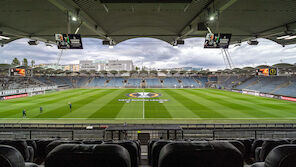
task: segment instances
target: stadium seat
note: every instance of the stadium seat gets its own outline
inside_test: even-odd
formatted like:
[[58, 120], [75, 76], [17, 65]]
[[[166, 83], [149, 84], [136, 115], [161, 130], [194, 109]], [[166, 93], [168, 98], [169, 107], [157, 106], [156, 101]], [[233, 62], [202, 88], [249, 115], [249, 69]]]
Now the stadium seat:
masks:
[[261, 147], [264, 141], [265, 140], [259, 139], [257, 140], [255, 140], [252, 144], [251, 153], [251, 157], [255, 158], [255, 151], [257, 147]]
[[175, 142], [165, 145], [162, 149], [160, 153], [159, 160], [159, 167], [243, 167], [243, 157], [238, 149], [228, 142], [216, 142], [218, 141], [208, 142], [202, 141], [200, 142]]
[[25, 163], [22, 155], [17, 149], [11, 146], [5, 145], [0, 145], [0, 166], [3, 167], [37, 167], [39, 166], [33, 163]]
[[270, 151], [274, 148], [280, 145], [289, 144], [291, 144], [286, 140], [267, 140], [263, 142], [261, 151], [260, 152], [259, 159], [261, 162], [265, 161], [265, 159]]
[[262, 149], [262, 147], [257, 147], [255, 150], [255, 157], [254, 157], [256, 162], [260, 162], [261, 161], [260, 158], [260, 153]]
[[34, 148], [30, 146], [28, 146], [29, 156], [29, 158], [28, 162], [33, 162], [34, 160]]
[[34, 150], [34, 159], [36, 157], [37, 153], [37, 146], [36, 141], [32, 140], [26, 140], [28, 146], [31, 146]]
[[47, 145], [53, 141], [55, 140], [51, 139], [49, 140], [38, 140], [36, 141], [37, 149], [35, 163], [40, 164], [43, 162], [46, 156], [46, 149]]
[[48, 155], [45, 161], [45, 167], [131, 167], [130, 156], [127, 150], [123, 147], [119, 145], [115, 144], [105, 144], [95, 145], [73, 144], [64, 144], [59, 146], [58, 146], [51, 151]]
[[151, 163], [152, 167], [158, 167], [158, 165], [159, 155], [162, 148], [167, 144], [172, 142], [173, 141], [163, 140], [158, 140], [160, 141], [156, 141], [153, 145], [151, 151]]
[[258, 162], [252, 165], [251, 167], [294, 167], [296, 163], [295, 164], [296, 158], [296, 145], [294, 144], [289, 144], [287, 145], [281, 145], [274, 148], [268, 155], [265, 160], [265, 162]]
[[242, 142], [244, 144], [245, 148], [244, 160], [247, 161], [249, 160], [251, 156], [251, 152], [252, 144], [253, 143], [252, 139], [239, 139], [238, 141]]
[[137, 167], [139, 163], [139, 157], [140, 157], [137, 144], [133, 141], [115, 141], [111, 142], [104, 142], [104, 144], [116, 144], [120, 145], [126, 149], [127, 149], [130, 155], [131, 165], [131, 167]]
[[239, 141], [235, 140], [229, 140], [231, 141], [227, 141], [236, 147], [241, 153], [243, 157], [244, 157], [246, 150], [245, 152], [245, 147], [243, 143]]
[[28, 146], [25, 140], [0, 140], [0, 145], [7, 145], [11, 146], [15, 148], [20, 152], [23, 157], [25, 161], [25, 162], [29, 162], [30, 158], [30, 154], [29, 151]]
[[83, 140], [82, 143], [85, 144], [101, 144], [104, 142], [101, 140]]
[[148, 146], [148, 164], [151, 165], [152, 164], [151, 159], [152, 161], [152, 147], [155, 142], [159, 140], [160, 139], [151, 139], [150, 141], [149, 139]]
[[46, 150], [46, 155], [56, 147], [62, 144], [80, 144], [83, 142], [75, 141], [60, 140], [56, 140], [54, 141], [53, 141], [47, 145]]

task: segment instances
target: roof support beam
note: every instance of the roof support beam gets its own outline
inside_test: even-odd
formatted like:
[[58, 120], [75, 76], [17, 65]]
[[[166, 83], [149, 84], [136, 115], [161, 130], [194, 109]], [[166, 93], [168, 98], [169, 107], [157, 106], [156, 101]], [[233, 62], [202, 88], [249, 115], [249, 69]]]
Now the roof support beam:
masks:
[[[192, 32], [193, 32], [196, 26], [192, 25], [197, 22], [201, 15], [215, 3], [215, 0], [209, 0], [207, 4], [203, 7], [203, 9], [198, 12], [179, 32], [179, 37], [176, 38], [176, 40], [183, 38], [184, 38], [190, 34]], [[218, 10], [220, 13], [220, 14], [225, 10], [231, 6], [236, 2], [239, 0], [228, 0], [227, 3], [223, 4]]]
[[[272, 34], [279, 34], [279, 33], [287, 31], [287, 32], [292, 31], [293, 31], [293, 28], [295, 32], [296, 28], [296, 21], [294, 21], [292, 22], [286, 23], [286, 24], [274, 27], [260, 32], [255, 33], [255, 35], [253, 36], [264, 37], [272, 36]], [[282, 32], [279, 32], [280, 31]]]
[[11, 36], [18, 38], [28, 38], [33, 40], [37, 40], [43, 42], [49, 43], [52, 44], [57, 44], [53, 41], [51, 41], [41, 37], [38, 37], [38, 35], [31, 34], [17, 30], [13, 28], [8, 27], [1, 25], [0, 26], [0, 31], [4, 31], [2, 32], [4, 33]]
[[96, 34], [104, 39], [109, 40], [113, 42], [113, 44], [116, 44], [116, 42], [109, 37], [108, 37], [107, 33], [103, 30], [103, 28], [98, 25], [94, 19], [93, 19], [84, 11], [75, 3], [72, 1], [67, 1], [67, 3], [66, 4], [65, 0], [47, 0], [51, 3], [66, 14], [67, 14], [68, 11], [70, 15], [74, 16], [78, 16], [78, 14], [82, 22], [82, 26], [83, 25], [90, 30]]

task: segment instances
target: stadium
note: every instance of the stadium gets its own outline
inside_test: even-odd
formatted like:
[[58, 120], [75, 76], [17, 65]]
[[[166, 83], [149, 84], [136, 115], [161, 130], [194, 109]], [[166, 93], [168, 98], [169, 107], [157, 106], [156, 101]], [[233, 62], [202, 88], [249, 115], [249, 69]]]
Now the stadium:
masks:
[[249, 0], [112, 0], [2, 0], [0, 6], [0, 166], [9, 167], [179, 167], [294, 167], [296, 163], [296, 65], [295, 61], [296, 27], [296, 2], [292, 0], [279, 1]]

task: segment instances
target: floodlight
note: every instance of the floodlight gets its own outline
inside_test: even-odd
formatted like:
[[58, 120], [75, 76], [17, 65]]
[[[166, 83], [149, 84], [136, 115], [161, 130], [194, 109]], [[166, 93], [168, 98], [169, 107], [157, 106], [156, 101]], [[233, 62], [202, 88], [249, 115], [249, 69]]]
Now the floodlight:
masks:
[[216, 20], [215, 19], [215, 17], [214, 16], [210, 16], [209, 20], [212, 21]]
[[11, 38], [4, 36], [0, 35], [0, 40], [5, 39], [5, 40], [9, 40]]
[[296, 39], [296, 35], [291, 36], [284, 38], [287, 40]]
[[278, 37], [275, 39], [282, 40], [280, 39], [285, 39], [291, 36], [289, 35], [285, 35], [283, 36]]
[[73, 19], [71, 20], [76, 22], [77, 21], [77, 17], [73, 16], [72, 18]]

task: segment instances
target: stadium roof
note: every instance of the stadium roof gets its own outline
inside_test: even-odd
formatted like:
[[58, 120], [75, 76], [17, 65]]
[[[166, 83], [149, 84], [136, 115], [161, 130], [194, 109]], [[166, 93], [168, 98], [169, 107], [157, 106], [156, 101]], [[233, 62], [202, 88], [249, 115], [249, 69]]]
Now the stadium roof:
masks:
[[[107, 40], [111, 40], [115, 44], [131, 38], [142, 37], [148, 37], [157, 38], [172, 44], [175, 40], [193, 37], [204, 37], [207, 32], [204, 26], [197, 26], [206, 24], [214, 32], [229, 33], [233, 33], [232, 43], [258, 38], [264, 38], [272, 40], [282, 45], [284, 45], [296, 43], [296, 38], [292, 39], [296, 32], [296, 0], [269, 0], [268, 2], [265, 0], [208, 0], [20, 0], [0, 0], [0, 31], [2, 31], [4, 36], [9, 36], [10, 40], [1, 40], [0, 43], [6, 43], [21, 38], [29, 38], [54, 43], [54, 33], [74, 33], [79, 26], [79, 33], [84, 37], [92, 37]], [[293, 37], [291, 39], [278, 39], [276, 38], [287, 34]], [[216, 18], [212, 21], [208, 21], [210, 17]], [[69, 20], [71, 26], [67, 26]]]

